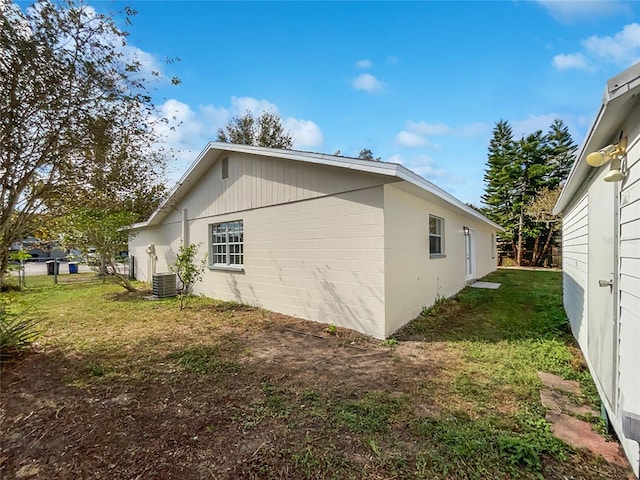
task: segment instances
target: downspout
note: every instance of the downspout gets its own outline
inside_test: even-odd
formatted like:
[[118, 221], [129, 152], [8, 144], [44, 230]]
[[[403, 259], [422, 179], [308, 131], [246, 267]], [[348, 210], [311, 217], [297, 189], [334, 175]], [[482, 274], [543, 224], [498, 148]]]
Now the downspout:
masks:
[[155, 246], [154, 244], [149, 244], [146, 249], [146, 253], [148, 254], [148, 260], [147, 264], [148, 270], [147, 282], [152, 283], [153, 276], [156, 271], [156, 262], [157, 258]]
[[183, 246], [185, 247], [189, 245], [190, 243], [188, 225], [188, 212], [186, 208], [182, 210], [182, 232]]
[[619, 285], [620, 267], [619, 263], [620, 221], [620, 184], [614, 181], [614, 206], [613, 217], [614, 227], [613, 250], [613, 257], [614, 255], [612, 278], [613, 282], [612, 287], [613, 299], [613, 319], [615, 331], [614, 336], [616, 343], [616, 353], [613, 364], [613, 378], [616, 379], [616, 386], [615, 393], [616, 397], [612, 403], [612, 406], [615, 410], [615, 415], [618, 416], [619, 412], [620, 397], [619, 370], [619, 358], [620, 352], [619, 348], [620, 342], [620, 296]]

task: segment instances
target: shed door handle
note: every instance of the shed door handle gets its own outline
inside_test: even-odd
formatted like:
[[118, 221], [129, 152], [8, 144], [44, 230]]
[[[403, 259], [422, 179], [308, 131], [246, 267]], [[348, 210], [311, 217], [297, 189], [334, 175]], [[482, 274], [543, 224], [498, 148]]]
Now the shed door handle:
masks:
[[610, 281], [604, 280], [599, 280], [599, 287], [609, 287], [612, 293], [613, 287], [613, 280], [608, 280]]

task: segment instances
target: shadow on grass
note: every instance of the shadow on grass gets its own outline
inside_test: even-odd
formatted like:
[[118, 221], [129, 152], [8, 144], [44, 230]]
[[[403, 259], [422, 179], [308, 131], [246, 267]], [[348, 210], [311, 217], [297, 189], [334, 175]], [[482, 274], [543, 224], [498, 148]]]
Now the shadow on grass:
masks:
[[506, 340], [529, 339], [570, 339], [570, 327], [562, 305], [561, 273], [553, 271], [526, 271], [500, 270], [482, 278], [483, 281], [500, 283], [501, 287], [495, 290], [467, 287], [453, 297], [437, 304], [436, 308], [418, 317], [393, 336], [399, 340], [445, 341], [473, 341], [496, 342]]

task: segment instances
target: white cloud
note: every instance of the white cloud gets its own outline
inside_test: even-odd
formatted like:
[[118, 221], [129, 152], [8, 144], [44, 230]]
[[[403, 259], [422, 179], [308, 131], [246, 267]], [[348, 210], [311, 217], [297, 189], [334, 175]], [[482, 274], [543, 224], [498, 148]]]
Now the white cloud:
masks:
[[516, 120], [511, 123], [514, 139], [519, 139], [524, 136], [534, 133], [539, 130], [546, 132], [553, 121], [561, 116], [555, 113], [549, 113], [547, 114], [538, 115], [530, 114], [527, 118], [520, 120]]
[[356, 62], [356, 66], [357, 68], [366, 69], [371, 68], [373, 65], [372, 61], [368, 59], [361, 59], [363, 60], [359, 60]]
[[439, 123], [415, 122], [410, 120], [406, 122], [406, 129], [399, 132], [395, 138], [395, 142], [400, 146], [408, 148], [431, 147], [439, 147], [430, 141], [428, 137], [445, 136], [459, 136], [468, 138], [487, 134], [491, 128], [489, 125], [479, 122], [460, 126], [455, 128], [444, 123]]
[[560, 22], [568, 23], [618, 14], [627, 10], [626, 6], [620, 0], [537, 0], [548, 12], [554, 19]]
[[363, 73], [356, 78], [353, 82], [353, 86], [358, 90], [363, 90], [371, 94], [374, 94], [382, 92], [384, 85], [375, 77], [367, 73]]
[[524, 136], [534, 133], [540, 129], [545, 135], [549, 130], [549, 128], [555, 119], [561, 119], [568, 129], [575, 143], [580, 145], [585, 129], [584, 118], [570, 114], [549, 113], [536, 115], [532, 114], [523, 119], [510, 122], [513, 133], [513, 138], [518, 140]]
[[139, 73], [146, 77], [157, 74], [160, 75], [163, 73], [163, 66], [154, 55], [139, 48], [131, 45], [127, 45], [121, 48], [127, 62], [135, 63], [139, 63]]
[[395, 138], [395, 142], [400, 146], [408, 148], [428, 147], [430, 144], [427, 139], [417, 133], [405, 131], [403, 130], [397, 134]]
[[397, 163], [402, 165], [426, 179], [432, 181], [442, 188], [450, 190], [453, 185], [464, 183], [464, 179], [456, 174], [439, 167], [433, 159], [427, 155], [419, 155], [408, 158], [405, 158], [399, 155], [394, 155], [384, 160], [387, 162]]
[[[108, 47], [121, 56], [122, 61], [132, 66], [136, 64], [137, 70], [129, 75], [146, 81], [155, 80], [165, 81], [163, 65], [156, 56], [136, 46], [123, 43], [123, 38], [114, 33], [107, 23], [100, 16], [93, 7], [86, 5], [81, 5], [73, 9], [82, 19], [83, 24], [91, 27], [80, 36], [86, 41], [91, 37], [91, 42], [96, 42]], [[61, 47], [72, 52], [75, 47], [77, 39], [72, 36], [62, 36]], [[41, 11], [45, 3], [36, 3], [26, 10], [31, 13]], [[70, 9], [66, 9], [65, 14], [69, 15]]]
[[437, 136], [448, 135], [452, 133], [453, 129], [449, 126], [443, 123], [434, 123], [432, 124], [424, 122], [418, 122], [408, 121], [406, 125], [409, 131], [416, 133], [420, 135], [431, 136]]
[[624, 65], [629, 65], [636, 62], [640, 57], [640, 24], [636, 23], [632, 23], [623, 27], [623, 29], [612, 37], [608, 36], [599, 37], [594, 35], [585, 40], [583, 44], [589, 54], [597, 58], [607, 60], [613, 63]]
[[575, 69], [580, 69], [584, 70], [589, 68], [586, 57], [578, 52], [573, 54], [559, 54], [553, 57], [553, 63], [554, 67], [560, 70]]
[[[163, 146], [170, 150], [176, 161], [170, 167], [170, 176], [175, 179], [180, 177], [207, 143], [216, 139], [218, 129], [223, 127], [232, 118], [250, 111], [255, 117], [266, 111], [278, 114], [278, 109], [276, 105], [266, 100], [249, 97], [232, 97], [229, 107], [220, 107], [209, 104], [200, 106], [196, 109], [192, 109], [188, 104], [175, 99], [169, 99], [163, 104], [159, 106], [161, 116], [167, 119], [167, 123], [159, 123], [155, 129], [164, 140]], [[310, 120], [299, 119], [292, 117], [282, 118], [282, 123], [285, 129], [291, 133], [294, 139], [294, 148], [301, 149], [320, 146], [324, 140], [320, 127]]]
[[248, 111], [257, 116], [261, 115], [263, 112], [278, 113], [278, 109], [276, 105], [264, 99], [260, 100], [250, 97], [234, 97], [231, 98], [231, 107], [230, 109], [233, 116], [242, 115]]
[[[194, 111], [187, 104], [171, 98], [159, 107], [161, 115], [167, 119], [167, 123], [161, 122], [156, 125], [156, 130], [164, 141], [162, 146], [169, 150], [176, 161], [170, 167], [170, 177], [180, 177], [189, 165], [208, 142], [214, 139], [218, 128], [230, 117], [226, 109], [217, 109], [210, 105], [202, 107]], [[218, 121], [214, 123], [211, 121], [217, 117]], [[212, 115], [215, 110], [218, 115]]]
[[483, 135], [487, 134], [492, 130], [492, 126], [486, 123], [480, 122], [464, 125], [456, 129], [456, 133], [464, 137], [474, 137]]
[[623, 29], [612, 36], [600, 36], [594, 35], [582, 41], [584, 53], [559, 54], [553, 57], [553, 66], [559, 70], [574, 69], [590, 69], [590, 66], [604, 62], [610, 63], [622, 67], [630, 66], [640, 60], [640, 24], [632, 23], [623, 27]]
[[294, 139], [294, 148], [298, 148], [300, 149], [319, 146], [323, 144], [324, 138], [321, 130], [313, 121], [307, 120], [301, 120], [290, 117], [283, 121], [285, 129], [291, 132]]
[[205, 105], [198, 108], [202, 116], [209, 124], [214, 125], [221, 125], [225, 123], [231, 116], [229, 111], [223, 107], [216, 107], [212, 105]]

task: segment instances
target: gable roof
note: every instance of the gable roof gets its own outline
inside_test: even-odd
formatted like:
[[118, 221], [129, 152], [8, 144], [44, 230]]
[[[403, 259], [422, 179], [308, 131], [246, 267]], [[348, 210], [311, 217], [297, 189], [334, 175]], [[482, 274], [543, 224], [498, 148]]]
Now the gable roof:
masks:
[[162, 220], [185, 196], [195, 184], [219, 158], [230, 152], [279, 158], [288, 160], [348, 169], [373, 174], [396, 178], [408, 182], [433, 195], [479, 221], [499, 230], [504, 230], [500, 226], [440, 188], [399, 164], [317, 153], [216, 142], [210, 142], [200, 153], [186, 172], [173, 188], [168, 196], [145, 222], [134, 224], [131, 228], [136, 229], [159, 224]]
[[553, 214], [560, 214], [568, 205], [573, 197], [593, 170], [584, 160], [589, 153], [596, 151], [618, 140], [613, 137], [620, 133], [623, 122], [634, 113], [638, 114], [640, 107], [640, 62], [608, 80], [599, 111], [592, 125], [587, 134], [575, 160], [567, 181], [554, 208]]

